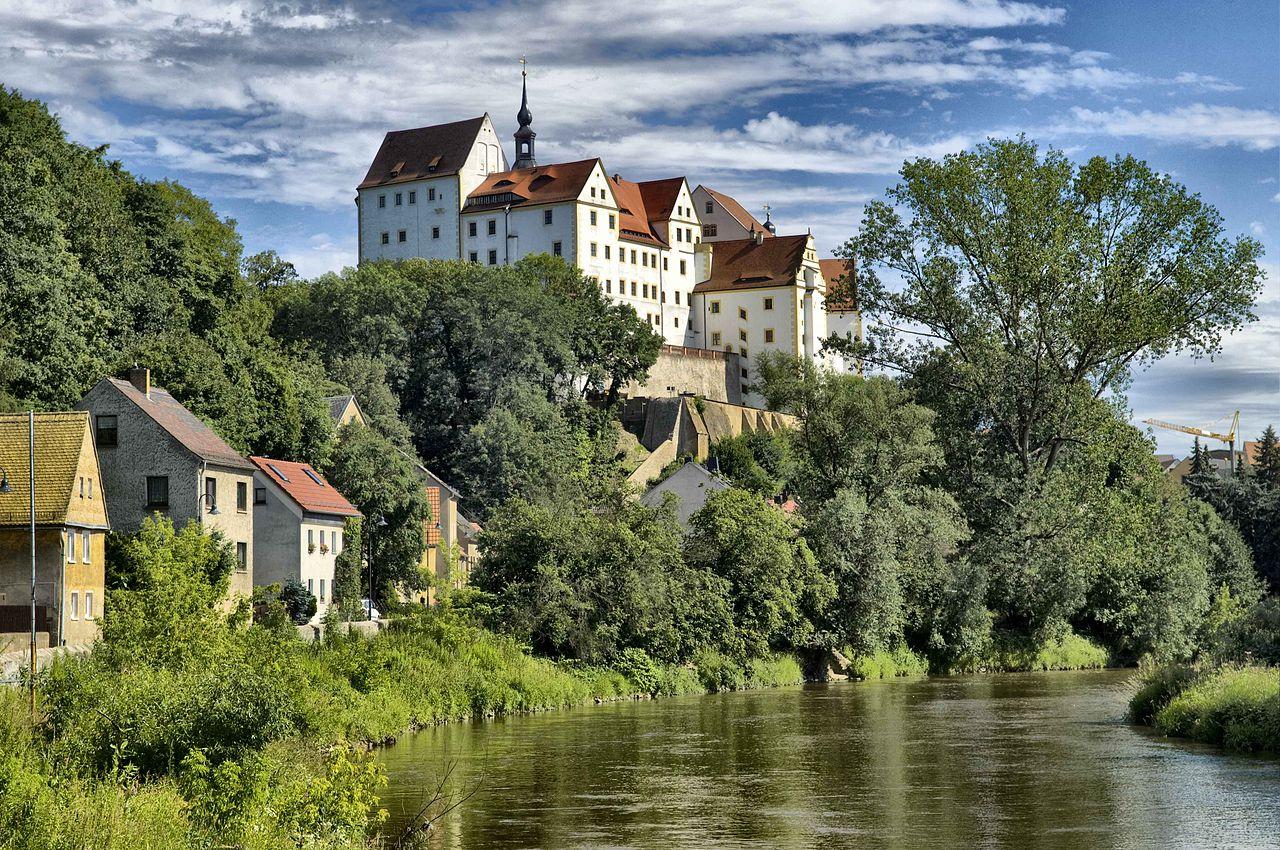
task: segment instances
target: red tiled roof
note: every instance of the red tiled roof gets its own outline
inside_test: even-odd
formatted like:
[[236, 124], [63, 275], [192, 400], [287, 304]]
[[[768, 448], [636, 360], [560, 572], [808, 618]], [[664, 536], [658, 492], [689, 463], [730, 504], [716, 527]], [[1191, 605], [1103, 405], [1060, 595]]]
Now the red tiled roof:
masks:
[[148, 397], [127, 380], [108, 378], [113, 386], [156, 422], [178, 442], [198, 457], [210, 463], [232, 468], [251, 470], [253, 466], [207, 425], [183, 406], [168, 391], [153, 386]]
[[642, 197], [648, 220], [652, 224], [667, 222], [671, 217], [682, 188], [685, 184], [685, 177], [676, 177], [667, 179], [641, 182], [637, 184]]
[[364, 179], [357, 188], [361, 189], [456, 173], [464, 165], [484, 121], [482, 117], [426, 127], [388, 132], [385, 137]]
[[819, 263], [822, 274], [827, 284], [825, 305], [827, 312], [837, 313], [857, 311], [856, 294], [856, 284], [853, 274], [852, 261], [848, 264], [843, 259], [820, 259]]
[[562, 202], [577, 199], [599, 159], [589, 159], [575, 162], [554, 164], [492, 173], [469, 196], [463, 212], [500, 209], [508, 205], [521, 206]]
[[810, 237], [806, 235], [766, 238], [759, 245], [751, 238], [710, 243], [712, 250], [712, 272], [710, 278], [697, 284], [693, 291], [700, 292], [763, 288], [793, 285], [800, 270]]
[[282, 489], [306, 512], [339, 516], [361, 516], [361, 512], [308, 464], [271, 459], [259, 456], [251, 456], [250, 460], [259, 471]]
[[667, 245], [653, 231], [650, 225], [652, 219], [646, 210], [644, 197], [640, 184], [626, 180], [614, 175], [610, 180], [619, 208], [619, 237], [628, 240], [663, 247]]
[[769, 233], [757, 219], [753, 216], [738, 202], [732, 197], [703, 185], [702, 187], [720, 204], [722, 208], [734, 218], [746, 229], [764, 232], [766, 238], [774, 238], [774, 234]]

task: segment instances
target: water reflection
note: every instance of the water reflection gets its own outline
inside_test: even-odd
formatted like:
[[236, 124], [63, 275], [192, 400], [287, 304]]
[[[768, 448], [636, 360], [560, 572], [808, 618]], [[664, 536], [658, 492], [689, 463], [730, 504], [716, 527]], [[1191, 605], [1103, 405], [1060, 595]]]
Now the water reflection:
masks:
[[456, 785], [483, 782], [479, 793], [440, 824], [432, 843], [440, 848], [593, 847], [1257, 847], [1280, 846], [1280, 761], [1228, 756], [1161, 740], [1121, 722], [1130, 673], [1109, 671], [872, 682], [631, 703], [434, 729], [407, 738], [382, 754], [392, 781], [384, 801], [396, 821], [415, 809], [445, 764], [457, 759]]

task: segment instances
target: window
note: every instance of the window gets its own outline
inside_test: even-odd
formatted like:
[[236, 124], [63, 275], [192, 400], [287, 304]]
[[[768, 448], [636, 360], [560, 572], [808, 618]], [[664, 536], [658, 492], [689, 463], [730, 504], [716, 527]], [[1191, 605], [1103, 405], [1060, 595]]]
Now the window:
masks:
[[93, 607], [94, 597], [92, 591], [86, 591], [84, 595], [84, 620], [94, 620], [94, 611]]
[[641, 293], [643, 298], [648, 299], [650, 296], [649, 289], [649, 285], [646, 283], [641, 283]]
[[720, 332], [712, 332], [712, 345], [716, 347], [721, 346], [722, 336]]
[[254, 491], [254, 505], [266, 504], [266, 488], [262, 487], [256, 487]]
[[386, 208], [386, 195], [382, 193], [379, 197], [379, 201], [378, 204], [379, 208]]
[[612, 291], [611, 286], [611, 280], [606, 279], [605, 284], [605, 289], [606, 293], [610, 293], [610, 295]]
[[682, 228], [675, 228], [675, 234], [677, 243], [682, 241]]
[[65, 547], [66, 553], [66, 559], [68, 563], [75, 563], [77, 550], [77, 533], [73, 530], [68, 530], [66, 534], [66, 543]]
[[407, 231], [402, 229], [398, 231], [398, 242], [403, 243], [407, 242]]
[[243, 573], [247, 571], [247, 542], [238, 542], [236, 545], [237, 570]]
[[79, 619], [79, 594], [76, 592], [72, 592], [70, 596], [70, 619], [74, 621]]
[[290, 480], [287, 475], [283, 473], [281, 469], [272, 463], [268, 463], [267, 466], [281, 481], [288, 483]]
[[543, 213], [543, 221], [544, 225], [551, 225], [553, 222], [553, 210], [549, 209], [545, 209]]
[[711, 224], [703, 225], [702, 232], [705, 237], [717, 237], [717, 225]]
[[[590, 188], [590, 194], [592, 198], [596, 198], [596, 186], [595, 188], [594, 186]], [[595, 223], [593, 218], [592, 224], [593, 223]], [[594, 212], [593, 215], [594, 217]]]
[[395, 205], [399, 206], [403, 205], [403, 194], [398, 191], [395, 195]]
[[432, 239], [440, 239], [440, 229], [437, 225], [432, 228]]
[[637, 283], [633, 280], [630, 285], [630, 293], [632, 297], [636, 296], [637, 292]]
[[320, 532], [320, 546], [323, 553], [327, 548], [327, 531], [322, 529]]
[[641, 263], [643, 267], [649, 267], [649, 256], [647, 252], [642, 252], [641, 257]]
[[680, 326], [679, 317], [677, 316], [673, 318], [673, 326], [677, 328]]
[[79, 496], [81, 499], [85, 498], [85, 478], [81, 475], [78, 479], [79, 487]]
[[604, 247], [604, 259], [611, 259], [611, 246], [606, 244]]
[[748, 314], [746, 309], [740, 306], [738, 312], [741, 320], [746, 321], [748, 317]]
[[739, 338], [741, 342], [748, 342], [748, 336], [746, 331], [740, 328], [739, 334]]
[[740, 355], [744, 358], [748, 358], [748, 349], [744, 346], [740, 346]]
[[478, 252], [473, 251], [469, 253], [469, 261], [473, 263], [478, 262]]
[[314, 595], [314, 578], [307, 578], [307, 592]]
[[380, 240], [382, 245], [387, 245], [390, 243], [390, 233], [385, 231], [381, 233]]
[[242, 513], [247, 512], [248, 508], [248, 484], [245, 482], [236, 482], [236, 511]]
[[428, 188], [428, 201], [436, 201], [436, 188]]
[[669, 270], [669, 260], [665, 256], [662, 260], [662, 267], [664, 271]]
[[558, 256], [562, 256], [562, 242], [557, 241], [553, 243], [552, 250], [553, 255]]
[[473, 237], [477, 236], [477, 222], [471, 220], [468, 224], [468, 236]]
[[488, 251], [488, 265], [497, 265], [497, 253], [496, 249], [492, 249]]
[[487, 222], [487, 235], [496, 235], [496, 219], [489, 219]]
[[667, 300], [666, 293], [664, 290], [661, 294], [660, 299], [663, 304], [665, 304]]
[[610, 214], [608, 220], [608, 226], [611, 230], [615, 228], [615, 223], [616, 219], [614, 214]]
[[710, 312], [713, 314], [720, 314], [720, 306], [721, 306], [719, 301], [712, 301], [710, 304]]
[[593, 226], [597, 225], [597, 213], [594, 209], [589, 212], [589, 223]]
[[304, 466], [303, 470], [310, 480], [318, 486], [322, 487], [326, 486], [325, 482], [311, 469]]
[[408, 194], [408, 202], [411, 206], [416, 204], [416, 191], [411, 190]]
[[87, 481], [87, 485], [88, 494], [86, 498], [93, 499], [94, 487], [93, 479], [88, 477]]
[[167, 508], [169, 503], [169, 480], [167, 476], [146, 476], [146, 503], [148, 508]]
[[745, 379], [748, 377], [748, 369], [744, 367], [740, 369], [741, 377]]
[[770, 328], [764, 330], [764, 343], [774, 343], [774, 330]]
[[81, 541], [81, 559], [83, 563], [88, 564], [91, 562], [91, 537], [89, 532], [85, 531], [80, 535]]
[[679, 272], [682, 276], [687, 273], [687, 269], [686, 260], [679, 260]]
[[714, 206], [712, 201], [708, 200], [705, 205], [705, 212], [709, 214], [714, 212]]
[[315, 547], [314, 533], [314, 529], [307, 529], [307, 547], [309, 552], [313, 551]]
[[217, 483], [215, 478], [211, 477], [206, 477], [205, 482], [205, 500], [207, 503], [205, 507], [207, 511], [211, 512], [217, 507]]
[[634, 265], [637, 261], [637, 251], [633, 248], [630, 253], [630, 262]]
[[320, 588], [319, 599], [321, 602], [325, 601], [326, 595], [326, 581], [323, 577], [319, 581], [319, 590]]
[[696, 242], [697, 240], [693, 239], [692, 234], [692, 228], [685, 228], [685, 242]]
[[332, 550], [335, 555], [339, 553], [343, 547], [342, 547], [344, 535], [338, 531], [334, 531], [332, 534]]
[[766, 297], [763, 301], [763, 309], [767, 311], [773, 310], [774, 306], [774, 299], [771, 297]]
[[597, 243], [593, 242], [589, 246], [589, 253], [591, 257], [596, 257], [598, 248], [597, 247]]

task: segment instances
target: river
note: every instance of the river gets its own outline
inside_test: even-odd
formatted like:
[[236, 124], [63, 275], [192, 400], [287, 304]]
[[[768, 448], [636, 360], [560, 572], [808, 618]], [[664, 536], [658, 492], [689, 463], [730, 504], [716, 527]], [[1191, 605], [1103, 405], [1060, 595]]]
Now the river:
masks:
[[1085, 848], [1280, 847], [1280, 759], [1226, 755], [1152, 734], [1122, 720], [1133, 676], [1131, 670], [1069, 673], [1017, 674], [834, 684], [612, 704], [537, 715], [439, 727], [408, 736], [380, 754], [390, 776], [383, 802], [397, 823], [418, 806], [445, 766], [453, 763], [452, 788], [479, 790], [435, 827], [432, 846], [465, 848], [1022, 847]]

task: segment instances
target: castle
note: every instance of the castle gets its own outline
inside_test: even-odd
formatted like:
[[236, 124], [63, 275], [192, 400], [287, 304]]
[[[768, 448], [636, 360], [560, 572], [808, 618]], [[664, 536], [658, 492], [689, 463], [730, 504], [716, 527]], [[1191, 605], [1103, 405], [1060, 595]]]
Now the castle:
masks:
[[847, 368], [841, 357], [820, 351], [824, 337], [860, 333], [860, 319], [852, 298], [835, 293], [845, 272], [843, 261], [818, 259], [812, 235], [778, 235], [768, 213], [762, 224], [733, 198], [702, 185], [692, 189], [684, 176], [635, 183], [609, 172], [599, 158], [543, 165], [537, 163], [526, 77], [523, 72], [514, 165], [509, 164], [488, 114], [464, 121], [387, 133], [357, 192], [359, 261], [414, 258], [463, 259], [489, 265], [508, 264], [536, 252], [561, 256], [595, 279], [608, 298], [631, 307], [663, 337], [665, 357], [720, 351], [739, 384], [750, 384], [752, 356], [761, 351], [783, 351], [841, 371]]

